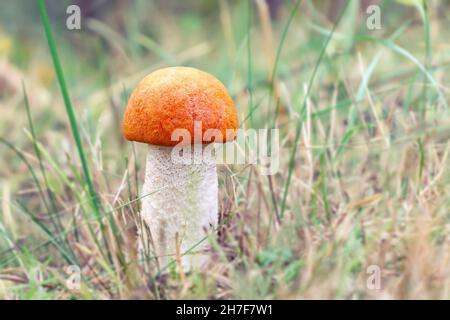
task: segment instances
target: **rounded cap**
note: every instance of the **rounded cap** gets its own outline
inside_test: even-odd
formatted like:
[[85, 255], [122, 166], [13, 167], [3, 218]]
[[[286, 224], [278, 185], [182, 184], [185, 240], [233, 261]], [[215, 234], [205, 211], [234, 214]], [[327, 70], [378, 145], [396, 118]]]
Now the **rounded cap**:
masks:
[[[194, 143], [194, 123], [196, 128], [195, 134], [202, 134], [201, 138], [202, 143], [223, 142], [235, 140], [238, 126], [237, 113], [232, 99], [223, 84], [215, 77], [198, 69], [186, 67], [171, 67], [157, 70], [146, 76], [138, 85], [130, 97], [124, 115], [122, 126], [123, 134], [127, 140], [162, 146], [174, 146], [180, 142], [172, 140], [172, 133], [177, 129], [185, 129], [190, 133], [191, 143]], [[211, 140], [203, 134], [209, 129], [217, 129], [220, 134]], [[201, 133], [198, 127], [199, 123], [201, 127]]]

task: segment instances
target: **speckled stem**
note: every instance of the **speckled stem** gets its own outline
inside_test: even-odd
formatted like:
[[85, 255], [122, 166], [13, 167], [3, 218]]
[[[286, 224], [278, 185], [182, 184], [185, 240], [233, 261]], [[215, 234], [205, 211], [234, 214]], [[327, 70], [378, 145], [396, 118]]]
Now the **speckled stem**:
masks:
[[198, 243], [206, 236], [207, 232], [217, 226], [218, 216], [218, 183], [216, 165], [213, 155], [203, 152], [205, 146], [199, 145], [197, 149], [192, 146], [190, 151], [193, 159], [194, 153], [198, 156], [199, 152], [204, 155], [199, 164], [181, 164], [173, 160], [171, 147], [163, 147], [150, 145], [147, 157], [145, 180], [142, 197], [142, 217], [150, 232], [154, 247], [149, 244], [148, 238], [141, 235], [140, 247], [141, 253], [144, 247], [150, 252], [150, 256], [157, 255], [160, 268], [165, 268], [169, 262], [176, 259], [176, 239], [178, 239], [183, 270], [188, 271], [192, 268], [201, 267], [207, 259], [208, 240]]

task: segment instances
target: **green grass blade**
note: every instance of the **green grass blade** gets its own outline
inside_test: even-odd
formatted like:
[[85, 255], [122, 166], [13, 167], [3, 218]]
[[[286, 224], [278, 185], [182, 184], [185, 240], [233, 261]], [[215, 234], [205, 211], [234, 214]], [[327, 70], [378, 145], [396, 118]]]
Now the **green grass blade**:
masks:
[[45, 196], [40, 183], [35, 172], [33, 168], [26, 158], [23, 153], [12, 144], [1, 137], [0, 138], [0, 143], [4, 144], [6, 146], [14, 152], [23, 161], [31, 175], [36, 185], [37, 190], [41, 199], [45, 199]]
[[47, 39], [55, 70], [60, 87], [73, 135], [76, 145], [84, 174], [88, 190], [91, 205], [95, 215], [100, 225], [101, 232], [106, 253], [99, 247], [100, 251], [105, 258], [108, 257], [111, 261], [111, 257], [106, 235], [106, 230], [100, 212], [100, 205], [98, 197], [93, 184], [87, 163], [74, 111], [72, 106], [64, 76], [55, 41], [53, 36], [51, 27], [44, 0], [39, 0], [38, 2], [43, 26]]
[[[247, 60], [248, 66], [247, 83], [249, 98], [249, 105], [251, 109], [253, 106], [253, 90], [252, 67], [252, 57], [251, 34], [252, 21], [253, 9], [253, 3], [252, 1], [248, 1], [247, 35]], [[252, 127], [254, 123], [252, 114], [251, 112], [249, 116], [250, 118], [250, 123]]]
[[[294, 18], [300, 4], [302, 0], [298, 0], [295, 4], [291, 11], [290, 15], [286, 24], [283, 30], [281, 37], [280, 42], [277, 49], [275, 60], [271, 75], [270, 82], [269, 104], [268, 111], [268, 119], [270, 119], [270, 114], [272, 111], [272, 97], [275, 83], [275, 79], [277, 75], [278, 65], [281, 56], [281, 52], [288, 32], [290, 26]], [[277, 115], [275, 112], [274, 119], [276, 119]]]
[[389, 40], [375, 37], [371, 36], [363, 35], [365, 36], [357, 36], [356, 41], [366, 42], [370, 42], [379, 43], [385, 47], [393, 51], [406, 58], [416, 65], [419, 70], [423, 73], [428, 80], [433, 86], [439, 96], [441, 100], [442, 105], [447, 109], [449, 108], [446, 100], [445, 96], [440, 88], [440, 86], [424, 65], [413, 55], [409, 52], [403, 48]]
[[311, 91], [311, 88], [320, 64], [325, 54], [326, 49], [344, 13], [345, 12], [349, 2], [348, 1], [344, 7], [341, 11], [338, 18], [334, 24], [332, 29], [323, 46], [318, 59], [316, 63], [311, 76], [308, 84], [307, 91], [303, 100], [301, 114], [297, 125], [296, 134], [294, 141], [293, 149], [289, 160], [289, 164], [288, 173], [283, 193], [282, 204], [281, 202], [280, 218], [283, 218], [285, 209], [286, 209], [287, 197], [292, 177], [293, 170], [295, 166], [295, 161], [299, 140], [301, 135], [302, 125], [302, 121], [306, 108], [306, 104]]
[[[431, 39], [430, 28], [428, 8], [426, 1], [422, 1], [422, 11], [421, 9], [423, 23], [424, 27], [425, 39], [426, 46], [425, 51], [425, 60], [424, 65], [427, 71], [431, 69], [432, 59]], [[426, 102], [426, 106], [428, 105], [429, 99], [427, 91], [428, 80], [425, 76], [423, 86], [423, 96]], [[423, 115], [421, 120], [425, 121], [426, 117], [426, 112], [427, 108], [425, 106], [422, 113]]]
[[19, 200], [17, 200], [18, 207], [30, 218], [48, 238], [50, 241], [57, 249], [63, 257], [67, 262], [73, 265], [78, 265], [77, 261], [74, 260], [69, 252], [68, 253], [62, 245], [57, 241], [53, 235], [53, 234], [42, 222], [32, 214], [24, 204]]
[[31, 135], [34, 150], [37, 158], [39, 162], [39, 166], [47, 191], [48, 200], [44, 198], [43, 200], [47, 209], [49, 217], [56, 230], [63, 229], [61, 221], [56, 213], [57, 211], [56, 200], [51, 189], [43, 163], [41, 153], [37, 145], [37, 138], [32, 119], [28, 97], [25, 86], [24, 82], [22, 80], [22, 88], [25, 105], [27, 117]]
[[44, 29], [47, 39], [55, 70], [60, 87], [73, 135], [84, 173], [86, 182], [91, 199], [93, 209], [98, 218], [100, 218], [100, 209], [98, 200], [90, 174], [80, 136], [75, 115], [69, 95], [62, 68], [58, 54], [55, 41], [52, 32], [51, 27], [44, 0], [39, 0], [38, 3]]

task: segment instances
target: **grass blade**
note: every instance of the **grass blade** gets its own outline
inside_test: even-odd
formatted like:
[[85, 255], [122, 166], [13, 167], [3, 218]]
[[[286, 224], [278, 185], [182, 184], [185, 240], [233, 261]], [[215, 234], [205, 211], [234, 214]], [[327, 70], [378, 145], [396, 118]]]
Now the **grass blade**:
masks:
[[69, 95], [62, 68], [53, 36], [44, 0], [39, 0], [38, 3], [44, 29], [47, 39], [55, 70], [60, 87], [73, 135], [83, 170], [89, 193], [92, 200], [91, 203], [97, 217], [100, 218], [100, 209], [97, 196], [93, 184], [90, 174], [81, 140], [81, 137], [79, 132], [75, 115]]
[[283, 218], [285, 209], [286, 209], [287, 197], [292, 177], [293, 170], [295, 166], [295, 160], [299, 141], [302, 129], [302, 120], [306, 109], [306, 105], [308, 98], [310, 94], [312, 85], [319, 66], [322, 60], [329, 43], [348, 5], [349, 1], [348, 0], [346, 4], [340, 13], [338, 18], [334, 24], [332, 29], [323, 46], [316, 64], [313, 70], [302, 105], [302, 108], [296, 131], [293, 148], [289, 161], [288, 175], [286, 181], [283, 193], [283, 196], [280, 213], [280, 218]]
[[[39, 0], [38, 2], [43, 26], [47, 39], [55, 70], [60, 87], [70, 124], [73, 137], [75, 141], [77, 149], [82, 166], [83, 171], [88, 190], [91, 205], [95, 215], [100, 225], [103, 240], [109, 260], [111, 260], [109, 246], [107, 242], [106, 229], [101, 217], [99, 200], [92, 181], [81, 140], [76, 119], [65, 80], [55, 41], [53, 36], [51, 27], [44, 0]], [[99, 247], [99, 249], [103, 256], [106, 257], [103, 249]]]
[[44, 198], [43, 200], [48, 212], [49, 217], [50, 217], [56, 231], [63, 230], [63, 227], [61, 221], [56, 213], [57, 211], [56, 200], [51, 189], [43, 163], [42, 156], [37, 144], [37, 139], [31, 115], [30, 107], [28, 97], [25, 86], [24, 82], [22, 80], [22, 88], [25, 105], [33, 146], [36, 156], [39, 162], [40, 171], [42, 176], [44, 180], [45, 186], [47, 190], [48, 201]]

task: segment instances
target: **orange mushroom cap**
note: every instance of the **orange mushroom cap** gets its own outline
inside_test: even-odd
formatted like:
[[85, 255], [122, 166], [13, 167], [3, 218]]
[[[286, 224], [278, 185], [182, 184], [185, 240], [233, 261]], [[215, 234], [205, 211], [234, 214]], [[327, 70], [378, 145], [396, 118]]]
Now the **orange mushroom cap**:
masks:
[[[223, 142], [234, 140], [237, 134], [238, 120], [234, 104], [224, 85], [215, 77], [198, 69], [186, 67], [171, 67], [157, 70], [146, 76], [138, 85], [130, 97], [123, 117], [122, 130], [124, 135], [127, 140], [162, 146], [175, 146], [179, 141], [171, 141], [172, 133], [177, 129], [185, 129], [190, 133], [191, 143], [194, 143], [194, 123], [198, 121], [201, 125], [202, 136], [200, 138], [202, 143]], [[217, 129], [219, 136], [210, 140], [203, 134], [209, 129]]]

